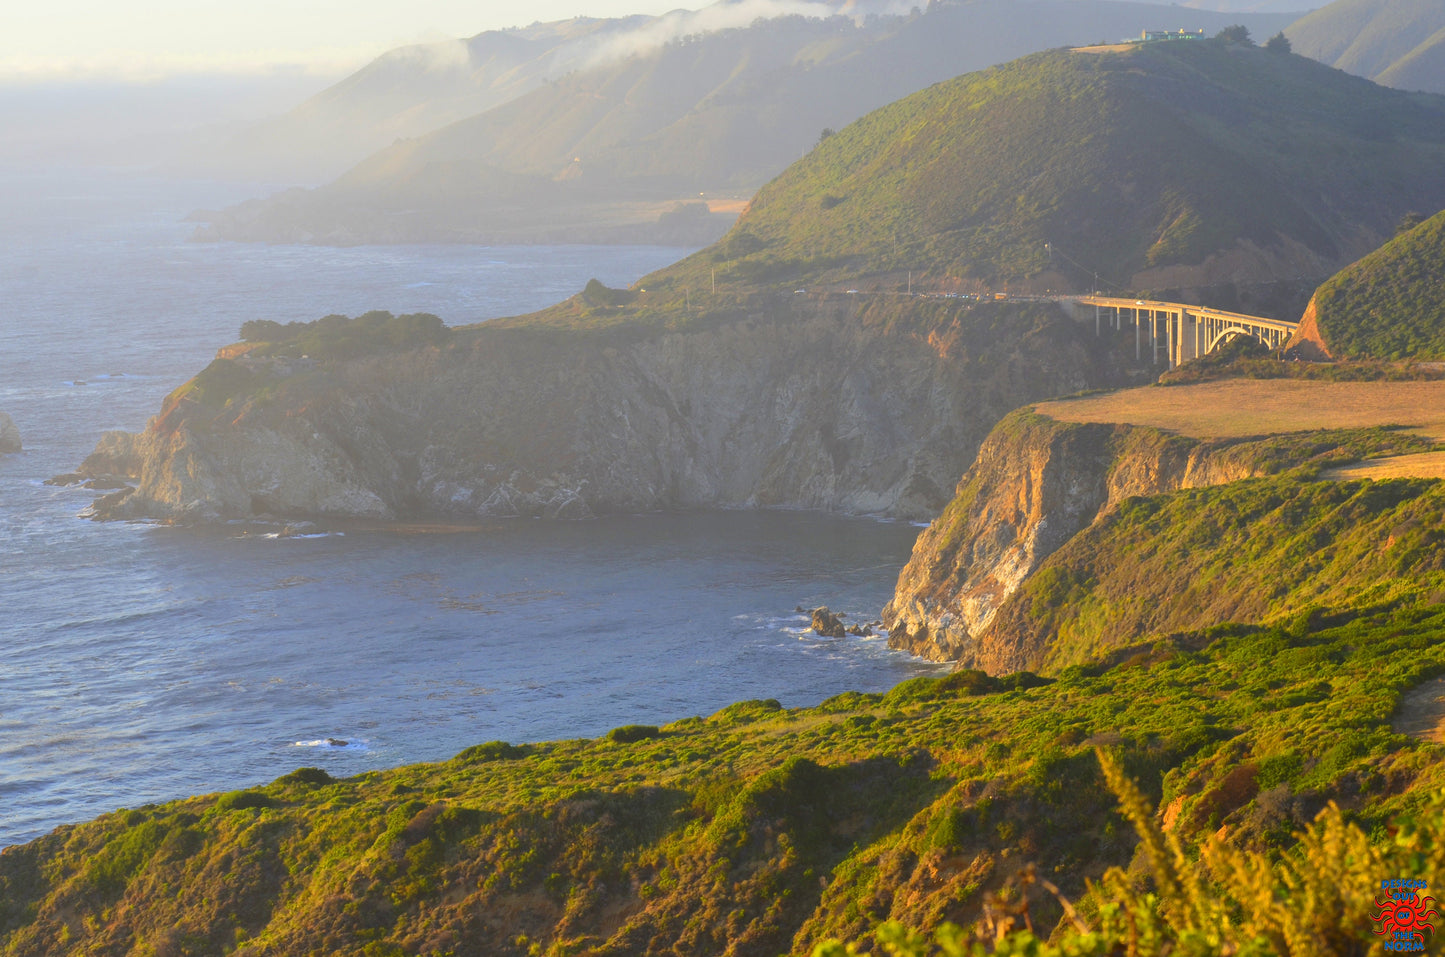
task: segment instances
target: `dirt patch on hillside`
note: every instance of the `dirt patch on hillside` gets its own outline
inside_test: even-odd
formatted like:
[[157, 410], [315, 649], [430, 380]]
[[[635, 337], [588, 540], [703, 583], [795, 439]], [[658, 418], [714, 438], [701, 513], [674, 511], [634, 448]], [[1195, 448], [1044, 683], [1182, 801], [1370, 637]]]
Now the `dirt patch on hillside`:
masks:
[[1407, 692], [1402, 698], [1392, 719], [1392, 728], [1399, 733], [1438, 743], [1445, 743], [1445, 678], [1437, 678]]
[[1319, 429], [1400, 425], [1437, 439], [1445, 439], [1445, 381], [1404, 381], [1336, 382], [1285, 379], [1255, 380], [1238, 379], [1167, 387], [1153, 386], [1073, 399], [1057, 400], [1038, 404], [1035, 410], [1056, 420], [1081, 423], [1108, 422], [1150, 426], [1199, 438], [1233, 438]]

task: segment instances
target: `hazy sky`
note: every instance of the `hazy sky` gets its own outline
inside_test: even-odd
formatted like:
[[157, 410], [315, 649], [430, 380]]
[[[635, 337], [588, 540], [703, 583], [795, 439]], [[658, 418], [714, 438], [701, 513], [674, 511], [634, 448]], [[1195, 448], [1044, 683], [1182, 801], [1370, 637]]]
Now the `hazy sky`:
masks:
[[485, 30], [582, 15], [601, 17], [700, 8], [705, 0], [123, 0], [9, 0], [0, 37], [0, 79], [121, 76], [143, 79], [182, 72], [248, 71], [295, 64], [326, 73], [349, 69], [387, 49], [411, 42], [468, 36]]

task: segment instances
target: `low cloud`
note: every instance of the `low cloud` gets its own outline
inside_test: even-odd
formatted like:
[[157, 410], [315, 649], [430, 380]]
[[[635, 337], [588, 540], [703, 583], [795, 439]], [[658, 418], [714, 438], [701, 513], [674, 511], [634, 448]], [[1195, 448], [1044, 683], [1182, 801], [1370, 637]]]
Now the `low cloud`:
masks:
[[698, 11], [678, 10], [653, 18], [643, 25], [618, 33], [590, 39], [562, 54], [566, 68], [586, 68], [648, 52], [685, 37], [750, 26], [756, 21], [788, 16], [800, 16], [819, 19], [842, 15], [860, 22], [865, 16], [907, 13], [912, 8], [926, 6], [925, 0], [818, 0], [722, 0]]
[[470, 52], [465, 40], [447, 38], [401, 47], [390, 51], [383, 56], [384, 60], [419, 66], [429, 72], [444, 73], [470, 69]]

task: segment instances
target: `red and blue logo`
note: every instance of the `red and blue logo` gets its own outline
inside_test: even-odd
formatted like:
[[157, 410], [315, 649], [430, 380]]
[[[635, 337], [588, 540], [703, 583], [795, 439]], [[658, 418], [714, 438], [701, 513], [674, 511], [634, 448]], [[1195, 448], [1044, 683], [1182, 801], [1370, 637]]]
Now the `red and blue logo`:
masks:
[[1435, 898], [1421, 895], [1429, 887], [1425, 881], [1416, 879], [1382, 880], [1382, 894], [1375, 899], [1376, 912], [1370, 915], [1377, 925], [1374, 933], [1385, 938], [1382, 942], [1386, 951], [1421, 952], [1425, 949], [1426, 935], [1435, 931], [1428, 919], [1440, 916], [1433, 906]]

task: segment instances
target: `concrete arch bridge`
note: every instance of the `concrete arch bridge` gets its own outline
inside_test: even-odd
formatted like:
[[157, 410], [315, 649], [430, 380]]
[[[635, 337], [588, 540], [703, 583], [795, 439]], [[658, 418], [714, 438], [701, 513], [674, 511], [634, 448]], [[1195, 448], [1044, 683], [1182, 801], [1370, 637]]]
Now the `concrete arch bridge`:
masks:
[[1092, 312], [1097, 336], [1105, 326], [1120, 332], [1131, 324], [1135, 332], [1136, 359], [1142, 361], [1146, 337], [1156, 365], [1160, 362], [1162, 351], [1171, 369], [1183, 362], [1206, 355], [1228, 340], [1241, 336], [1252, 337], [1274, 350], [1286, 343], [1298, 328], [1299, 323], [1253, 316], [1187, 304], [1096, 296], [1071, 296], [1057, 300], [1078, 320], [1086, 322]]

